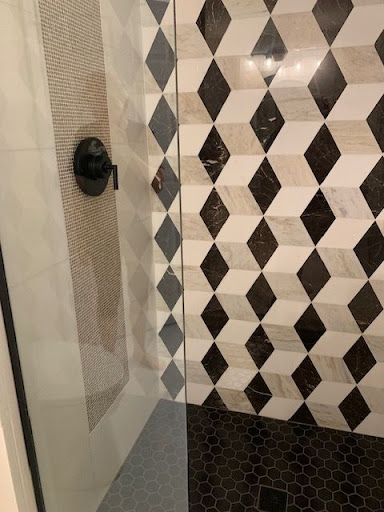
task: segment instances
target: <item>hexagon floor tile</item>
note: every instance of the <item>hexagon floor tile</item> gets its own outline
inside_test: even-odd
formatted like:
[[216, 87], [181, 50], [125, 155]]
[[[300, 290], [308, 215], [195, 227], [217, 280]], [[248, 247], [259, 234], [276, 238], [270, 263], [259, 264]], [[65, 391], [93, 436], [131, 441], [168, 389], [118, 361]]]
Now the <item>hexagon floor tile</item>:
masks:
[[[384, 439], [371, 437], [312, 426], [305, 426], [233, 412], [188, 405], [188, 435], [190, 512], [237, 512], [265, 510], [271, 512], [367, 512], [384, 510]], [[285, 491], [272, 496], [268, 506], [260, 508], [259, 493], [264, 487]], [[261, 503], [269, 502], [264, 495]]]
[[165, 400], [161, 400], [156, 407], [106, 495], [98, 510], [100, 512], [188, 512], [187, 464], [186, 421], [185, 404]]

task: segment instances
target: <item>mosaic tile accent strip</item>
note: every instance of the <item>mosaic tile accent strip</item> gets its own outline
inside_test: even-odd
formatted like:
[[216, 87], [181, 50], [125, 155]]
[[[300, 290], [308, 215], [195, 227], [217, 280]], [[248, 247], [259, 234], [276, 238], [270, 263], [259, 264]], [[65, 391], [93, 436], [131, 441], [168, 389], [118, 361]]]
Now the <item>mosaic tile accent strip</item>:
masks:
[[122, 293], [121, 271], [116, 206], [113, 188], [110, 183], [104, 194], [96, 198], [87, 196], [80, 191], [74, 179], [72, 161], [74, 149], [80, 140], [88, 136], [97, 136], [111, 150], [99, 0], [90, 0], [80, 3], [69, 0], [58, 2], [40, 0], [39, 4], [53, 120], [60, 183], [63, 202], [68, 242], [80, 347], [90, 431], [92, 431], [128, 381], [128, 366]]
[[186, 10], [183, 0], [176, 1], [183, 225], [183, 251], [185, 262], [186, 347], [189, 402], [285, 420], [309, 417], [320, 426], [384, 437], [384, 370], [384, 286], [383, 160], [384, 92], [384, 6], [382, 2], [313, 0], [304, 3], [282, 0], [258, 0], [250, 3], [233, 0], [197, 0]]
[[186, 424], [186, 405], [166, 400], [161, 400], [156, 407], [106, 495], [97, 512], [188, 512], [188, 490]]
[[[296, 512], [303, 511], [314, 512], [375, 511], [384, 509], [384, 480], [383, 471], [384, 439], [322, 428], [312, 425], [302, 425], [200, 406], [188, 405], [188, 437], [190, 512], [208, 510], [212, 512], [241, 512], [245, 510]], [[267, 497], [272, 494], [276, 499], [267, 506]]]
[[[146, 104], [148, 128], [147, 132], [149, 156], [149, 164], [152, 187], [153, 228], [155, 240], [155, 268], [157, 291], [157, 322], [160, 381], [165, 386], [161, 391], [163, 398], [185, 401], [184, 375], [183, 308], [181, 260], [180, 191], [178, 152], [178, 117], [176, 95], [174, 0], [142, 0], [142, 7]], [[173, 341], [170, 325], [177, 336], [177, 345]]]

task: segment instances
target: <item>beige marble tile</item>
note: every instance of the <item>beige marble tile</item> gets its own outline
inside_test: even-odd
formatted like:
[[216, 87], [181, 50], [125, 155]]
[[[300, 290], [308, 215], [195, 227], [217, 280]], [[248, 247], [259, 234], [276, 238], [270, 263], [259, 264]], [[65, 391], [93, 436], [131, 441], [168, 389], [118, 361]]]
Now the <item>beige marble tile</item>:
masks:
[[268, 155], [268, 159], [282, 186], [291, 187], [316, 187], [318, 184], [311, 170], [307, 161], [303, 155]]
[[331, 275], [337, 277], [345, 277], [365, 279], [366, 275], [353, 249], [346, 249], [318, 247], [318, 251], [320, 256]]
[[322, 115], [308, 88], [300, 87], [287, 87], [283, 88], [275, 88], [271, 90], [274, 99], [285, 121], [318, 121], [323, 119]]
[[254, 175], [256, 169], [260, 166], [264, 159], [264, 155], [232, 155], [222, 171], [216, 183], [217, 186], [248, 186]]
[[377, 437], [384, 437], [384, 415], [374, 413], [370, 413], [367, 417], [355, 430], [354, 432]]
[[257, 368], [245, 346], [232, 343], [227, 343], [217, 342], [220, 351], [230, 367], [233, 367], [239, 369], [244, 369], [256, 371]]
[[195, 213], [185, 213], [183, 216], [183, 240], [194, 240], [211, 241], [212, 237], [209, 232], [205, 224], [199, 214]]
[[302, 246], [310, 247], [314, 245], [300, 218], [290, 217], [266, 217], [269, 226], [279, 244], [283, 245]]
[[299, 13], [292, 13], [277, 15], [272, 15], [273, 20], [288, 50], [291, 51], [301, 49], [328, 48], [328, 44], [314, 16], [311, 12], [303, 12]]
[[353, 249], [361, 239], [372, 224], [372, 220], [340, 218], [336, 218], [336, 219], [321, 240], [319, 241], [318, 246], [320, 248], [324, 247], [342, 249]]
[[185, 2], [185, 0], [176, 0], [175, 4], [176, 10], [176, 16], [177, 24], [191, 23], [195, 23], [204, 5], [204, 0], [195, 0], [192, 2]]
[[187, 375], [187, 385], [186, 389], [187, 393], [187, 403], [198, 405], [202, 405], [214, 388], [213, 384], [211, 385], [200, 384], [200, 383], [189, 382], [188, 377], [188, 372]]
[[318, 425], [329, 428], [338, 429], [344, 431], [351, 431], [346, 421], [338, 407], [330, 405], [326, 405], [319, 403], [308, 403], [309, 409]]
[[364, 120], [367, 118], [380, 99], [384, 92], [384, 83], [370, 83], [366, 84], [351, 84], [346, 87], [336, 104], [327, 118], [327, 121], [341, 121]]
[[218, 116], [216, 121], [218, 124], [227, 123], [249, 123], [264, 97], [265, 93], [265, 89], [242, 89], [240, 90], [235, 90], [231, 91]]
[[211, 124], [212, 120], [200, 97], [197, 93], [193, 92], [180, 93], [178, 97], [179, 103], [179, 120], [181, 124], [205, 124], [203, 123]]
[[184, 266], [184, 285], [186, 290], [202, 291], [207, 292], [211, 291], [211, 287], [200, 267], [190, 266]]
[[230, 24], [217, 50], [215, 55], [220, 56], [243, 55], [251, 55], [253, 49], [266, 24], [268, 20], [268, 13], [264, 14], [260, 14], [259, 16], [240, 19], [232, 19]]
[[256, 271], [235, 269], [230, 268], [229, 270], [219, 285], [217, 289], [217, 293], [244, 296], [248, 293], [249, 289], [259, 276], [260, 272]]
[[291, 376], [293, 372], [297, 369], [306, 356], [301, 353], [286, 352], [282, 350], [275, 350], [263, 366], [263, 371], [261, 372], [263, 375], [269, 373], [274, 374], [278, 374], [287, 376]]
[[189, 185], [210, 185], [212, 184], [211, 180], [202, 163], [197, 155], [191, 156], [181, 156], [180, 163], [180, 172], [182, 180], [182, 186]]
[[334, 187], [336, 188], [321, 187], [322, 191], [328, 202], [335, 216], [344, 218], [361, 219], [374, 219], [373, 214], [359, 188], [350, 188]]
[[217, 242], [216, 244], [223, 257], [231, 269], [252, 270], [256, 271], [261, 269], [258, 264], [250, 250], [246, 244], [235, 243], [229, 242]]
[[211, 56], [211, 52], [202, 35], [199, 29], [195, 23], [190, 23], [186, 24], [179, 24], [177, 32], [177, 45], [178, 57], [180, 60], [202, 58]]
[[259, 325], [259, 321], [246, 321], [229, 319], [229, 320], [217, 337], [217, 342], [224, 343], [237, 344], [235, 345], [245, 346], [251, 336]]
[[316, 193], [318, 187], [282, 187], [272, 203], [266, 212], [267, 217], [300, 217]]
[[277, 299], [304, 302], [309, 301], [308, 296], [304, 288], [296, 274], [278, 273], [279, 272], [274, 273], [264, 272], [264, 275]]
[[236, 320], [241, 320], [249, 322], [257, 322], [258, 319], [249, 302], [245, 296], [241, 296], [224, 294], [216, 294], [222, 306], [226, 312], [229, 318]]
[[314, 306], [323, 323], [327, 329], [338, 332], [355, 333], [361, 332], [353, 316], [348, 307], [334, 304], [322, 304], [316, 303]]
[[299, 50], [288, 52], [283, 61], [271, 85], [271, 89], [285, 87], [307, 87], [328, 51], [328, 46], [321, 48]]
[[234, 411], [255, 415], [255, 411], [249, 401], [244, 392], [240, 391], [221, 388], [217, 388], [218, 393], [229, 410]]
[[306, 350], [296, 331], [293, 326], [289, 326], [272, 324], [268, 324], [263, 321], [262, 326], [276, 351], [277, 350], [287, 352], [306, 353]]
[[276, 5], [273, 14], [284, 14], [289, 13], [306, 12], [311, 11], [316, 3], [317, 0], [280, 0]]
[[195, 361], [186, 361], [186, 370], [188, 377], [188, 382], [192, 382], [209, 386], [213, 383], [212, 382], [201, 362]]
[[216, 189], [230, 214], [237, 215], [252, 215], [261, 216], [262, 213], [257, 203], [248, 187], [234, 186], [218, 186], [217, 184]]
[[179, 58], [177, 62], [178, 76], [178, 87], [179, 93], [190, 92], [197, 92], [205, 76], [212, 61], [212, 59], [207, 56], [200, 58], [191, 58], [181, 59], [179, 54]]
[[367, 280], [335, 277], [331, 277], [313, 300], [314, 303], [319, 304], [321, 303], [331, 305], [331, 304], [347, 306], [363, 287]]
[[365, 121], [328, 121], [327, 125], [339, 149], [342, 154], [355, 154], [359, 155], [366, 154], [380, 154], [381, 150], [367, 122]]
[[281, 300], [277, 300], [273, 305], [266, 315], [263, 320], [263, 324], [267, 324], [278, 325], [287, 327], [290, 326], [294, 326], [299, 319], [308, 307], [308, 302], [297, 302]]
[[230, 15], [232, 19], [247, 19], [253, 17], [257, 17], [261, 15], [261, 14], [268, 15], [268, 11], [265, 4], [263, 0], [223, 0], [223, 2]]
[[228, 219], [215, 239], [219, 242], [247, 243], [249, 239], [260, 222], [263, 217], [254, 215], [253, 216], [247, 215], [248, 216], [240, 215], [231, 215]]
[[216, 61], [222, 73], [232, 90], [253, 89], [261, 89], [265, 90], [267, 87], [265, 82], [257, 66], [256, 58], [250, 55], [248, 56], [225, 56], [217, 57]]
[[348, 84], [371, 83], [379, 83], [384, 81], [384, 69], [381, 61], [376, 51], [374, 46], [363, 46], [359, 47], [334, 48], [333, 53], [338, 64]]
[[312, 252], [312, 247], [286, 246], [280, 245], [276, 250], [264, 268], [264, 272], [273, 272], [291, 274], [296, 274], [306, 261]]
[[256, 371], [252, 369], [251, 370], [235, 368], [229, 367], [222, 376], [219, 380], [216, 385], [218, 388], [229, 389], [240, 391], [244, 391], [248, 385], [256, 375]]
[[186, 314], [185, 317], [185, 335], [191, 338], [202, 339], [212, 339], [212, 336], [200, 315], [190, 315]]
[[374, 45], [383, 30], [384, 8], [384, 4], [377, 4], [368, 6], [360, 7], [357, 6], [350, 14], [335, 39], [332, 45], [333, 48], [341, 47], [362, 46]]
[[331, 382], [346, 383], [352, 384], [355, 382], [351, 374], [342, 358], [334, 357], [325, 354], [321, 355], [313, 354], [311, 352], [311, 359], [322, 380]]
[[285, 123], [272, 145], [269, 151], [269, 155], [303, 155], [306, 151], [320, 129], [322, 125], [322, 121], [290, 121]]
[[272, 418], [282, 420], [289, 420], [302, 404], [303, 400], [299, 400], [286, 398], [276, 397], [272, 397], [268, 402], [264, 408], [260, 412], [260, 416]]
[[216, 126], [217, 129], [227, 148], [231, 155], [264, 155], [264, 151], [256, 135], [249, 123], [245, 124], [221, 124]]
[[262, 369], [261, 374], [268, 387], [272, 393], [276, 397], [288, 398], [292, 399], [301, 400], [302, 396], [297, 386], [293, 380], [291, 376], [280, 374], [266, 373]]

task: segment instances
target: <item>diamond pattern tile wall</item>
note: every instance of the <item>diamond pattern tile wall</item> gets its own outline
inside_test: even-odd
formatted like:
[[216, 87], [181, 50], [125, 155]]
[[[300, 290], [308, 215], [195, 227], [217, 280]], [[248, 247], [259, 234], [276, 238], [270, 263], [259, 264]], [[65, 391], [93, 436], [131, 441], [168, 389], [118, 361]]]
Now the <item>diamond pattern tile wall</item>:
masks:
[[195, 7], [186, 10], [183, 0], [177, 0], [179, 54], [178, 69], [181, 96], [199, 97], [208, 115], [191, 116], [189, 102], [181, 100], [181, 168], [185, 229], [184, 239], [187, 355], [197, 370], [190, 373], [187, 384], [188, 398], [191, 402], [278, 418], [384, 436], [384, 410], [378, 403], [384, 399], [384, 388], [378, 376], [384, 360], [384, 221], [384, 3], [322, 0], [290, 3], [285, 0], [259, 0], [253, 3], [228, 0], [198, 0]]

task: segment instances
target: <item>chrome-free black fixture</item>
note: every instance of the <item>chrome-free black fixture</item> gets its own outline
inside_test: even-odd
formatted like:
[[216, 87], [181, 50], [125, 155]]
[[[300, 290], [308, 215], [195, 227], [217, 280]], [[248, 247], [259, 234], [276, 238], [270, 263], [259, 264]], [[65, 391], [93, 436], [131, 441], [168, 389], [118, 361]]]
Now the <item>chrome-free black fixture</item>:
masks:
[[111, 174], [113, 175], [114, 190], [118, 190], [118, 182], [117, 165], [113, 165], [104, 144], [97, 137], [89, 137], [82, 140], [77, 147], [74, 156], [74, 171], [78, 185], [85, 194], [92, 196], [100, 196], [106, 188]]

